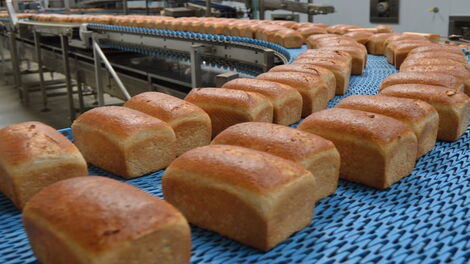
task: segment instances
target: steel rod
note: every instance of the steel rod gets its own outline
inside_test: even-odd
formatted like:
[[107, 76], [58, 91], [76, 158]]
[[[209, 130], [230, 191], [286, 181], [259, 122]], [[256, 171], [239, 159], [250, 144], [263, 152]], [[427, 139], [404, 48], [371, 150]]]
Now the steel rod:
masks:
[[131, 98], [131, 97], [124, 85], [117, 74], [112, 66], [101, 49], [96, 41], [94, 41], [93, 44], [94, 49], [104, 64], [107, 69], [110, 73], [116, 82], [119, 88], [123, 94], [127, 101]]
[[43, 67], [41, 51], [40, 42], [40, 36], [38, 32], [34, 31], [33, 36], [34, 36], [34, 40], [36, 56], [36, 61], [38, 65], [39, 82], [41, 91], [43, 107], [43, 111], [47, 111], [48, 109], [48, 105], [47, 92], [44, 81]]
[[60, 36], [63, 60], [63, 64], [65, 72], [65, 80], [66, 82], [68, 99], [70, 116], [71, 121], [75, 120], [76, 115], [73, 98], [73, 89], [71, 80], [71, 76], [69, 63], [68, 56], [69, 52], [67, 51], [69, 50], [68, 43], [68, 37], [63, 35]]

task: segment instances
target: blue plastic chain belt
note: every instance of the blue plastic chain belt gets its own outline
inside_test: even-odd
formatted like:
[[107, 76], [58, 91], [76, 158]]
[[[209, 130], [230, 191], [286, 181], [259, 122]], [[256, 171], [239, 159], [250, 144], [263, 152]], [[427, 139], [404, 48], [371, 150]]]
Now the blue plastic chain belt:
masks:
[[[457, 142], [438, 142], [433, 150], [418, 161], [413, 173], [392, 186], [387, 190], [381, 191], [341, 180], [336, 193], [322, 200], [317, 205], [312, 223], [267, 253], [263, 253], [217, 234], [192, 226], [192, 263], [362, 263], [417, 263], [470, 263], [470, 129]], [[22, 226], [20, 213], [5, 196], [0, 195], [0, 264], [15, 264], [36, 263]], [[376, 94], [380, 82], [389, 75], [396, 72], [395, 68], [387, 63], [384, 57], [370, 55], [365, 72], [361, 76], [351, 76], [349, 92], [344, 96], [355, 94]], [[161, 198], [161, 178], [163, 170], [143, 177], [125, 181]], [[90, 175], [104, 175], [119, 179], [106, 171], [90, 166]], [[328, 106], [333, 107], [342, 97], [337, 96]], [[63, 133], [71, 137], [69, 129], [64, 129]]]

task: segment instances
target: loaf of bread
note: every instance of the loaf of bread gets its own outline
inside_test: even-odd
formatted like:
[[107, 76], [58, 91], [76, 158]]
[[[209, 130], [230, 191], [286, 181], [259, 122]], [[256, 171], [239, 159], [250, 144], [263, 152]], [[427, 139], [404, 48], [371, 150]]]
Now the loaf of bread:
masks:
[[411, 129], [403, 123], [393, 118], [374, 113], [357, 110], [338, 108], [331, 108], [311, 115], [300, 124], [299, 129], [321, 136], [332, 141], [341, 155], [340, 178], [359, 183], [378, 189], [385, 189], [402, 178], [410, 174], [414, 168], [417, 151], [417, 138]]
[[396, 33], [379, 33], [369, 37], [369, 40], [366, 45], [369, 54], [378, 55], [384, 55], [385, 45], [385, 40], [390, 37], [394, 35], [396, 35]]
[[451, 53], [462, 56], [466, 56], [465, 55], [461, 48], [457, 46], [443, 45], [439, 45], [433, 44], [435, 45], [428, 45], [421, 47], [416, 48], [409, 52], [410, 55], [424, 53], [434, 53], [438, 52], [439, 53], [443, 52], [447, 53]]
[[364, 95], [353, 95], [341, 100], [335, 107], [359, 110], [380, 114], [396, 119], [406, 124], [412, 129], [416, 136], [418, 145], [417, 158], [419, 158], [432, 150], [435, 144], [439, 125], [439, 116], [436, 110], [429, 104], [420, 100], [384, 96]]
[[394, 34], [386, 39], [384, 43], [384, 49], [386, 49], [389, 44], [393, 42], [400, 41], [413, 41], [411, 40], [418, 41], [425, 41], [427, 40], [425, 37], [417, 35], [410, 35], [398, 34]]
[[147, 114], [157, 118], [169, 124], [172, 128], [176, 137], [176, 155], [178, 156], [187, 151], [193, 148], [210, 144], [211, 137], [211, 120], [207, 113], [197, 106], [181, 99], [163, 93], [155, 92], [145, 92], [133, 97], [124, 104], [124, 106]]
[[315, 66], [319, 66], [329, 70], [334, 74], [336, 81], [336, 94], [342, 95], [347, 92], [349, 85], [349, 81], [351, 73], [351, 69], [350, 65], [346, 64], [342, 60], [330, 58], [307, 58], [303, 57], [305, 58], [300, 58], [293, 61], [293, 65], [297, 64], [306, 65], [304, 64]]
[[343, 24], [336, 24], [338, 25], [334, 25], [327, 27], [327, 31], [328, 33], [339, 34], [341, 35], [347, 33], [349, 29], [360, 28], [359, 26]]
[[257, 76], [257, 79], [270, 81], [288, 85], [296, 89], [302, 95], [302, 117], [305, 117], [312, 113], [326, 108], [331, 93], [323, 80], [320, 78], [311, 74], [299, 72], [268, 72]]
[[400, 67], [400, 71], [402, 68], [404, 69], [408, 67], [419, 66], [434, 66], [445, 65], [443, 66], [451, 65], [455, 65], [463, 67], [467, 69], [468, 70], [470, 70], [469, 66], [460, 62], [455, 61], [455, 60], [443, 58], [444, 57], [430, 58], [418, 58], [416, 59], [410, 58], [410, 54], [407, 59], [404, 61]]
[[298, 28], [297, 31], [298, 32], [303, 36], [304, 40], [305, 40], [312, 35], [319, 34], [324, 34], [326, 33], [326, 29], [324, 27], [314, 26], [303, 26], [305, 27]]
[[398, 69], [400, 66], [408, 55], [408, 54], [412, 49], [432, 44], [432, 43], [426, 40], [407, 40], [403, 41], [399, 41], [391, 42], [386, 48], [384, 54], [386, 56], [389, 63], [395, 65]]
[[408, 36], [412, 35], [413, 36], [420, 36], [425, 38], [429, 40], [434, 43], [438, 43], [440, 40], [440, 36], [439, 34], [427, 33], [408, 32], [407, 32], [404, 32], [403, 35]]
[[293, 161], [310, 171], [315, 178], [317, 185], [314, 195], [319, 200], [335, 192], [338, 183], [340, 160], [339, 154], [332, 142], [316, 135], [285, 126], [267, 123], [253, 122], [248, 122], [235, 125], [225, 130], [216, 137], [211, 144], [235, 145], [261, 151]]
[[211, 117], [212, 131], [212, 138], [228, 127], [238, 123], [254, 121], [267, 122], [271, 123], [273, 120], [273, 106], [268, 98], [258, 93], [224, 88], [198, 88], [193, 90], [186, 96], [185, 100], [198, 106], [204, 110]]
[[304, 40], [303, 36], [298, 32], [292, 29], [284, 28], [286, 29], [278, 30], [274, 33], [274, 38], [272, 42], [276, 43], [286, 48], [290, 48], [293, 49], [302, 47]]
[[438, 140], [451, 141], [457, 140], [467, 129], [470, 116], [470, 99], [465, 93], [438, 86], [413, 84], [402, 84], [390, 86], [381, 91], [380, 95], [408, 98], [422, 100], [432, 105], [437, 111], [439, 115], [439, 128], [437, 138]]
[[242, 78], [238, 78], [224, 84], [222, 88], [247, 91], [261, 94], [269, 100], [273, 106], [273, 122], [278, 124], [287, 125], [293, 124], [299, 121], [301, 117], [302, 107], [302, 97], [298, 91], [290, 86], [275, 82], [256, 79]]
[[410, 66], [400, 67], [401, 72], [420, 72], [432, 74], [436, 73], [443, 74], [447, 74], [456, 78], [462, 80], [464, 87], [464, 92], [468, 95], [470, 95], [470, 70], [464, 66], [460, 64], [436, 64], [432, 65], [424, 65]]
[[322, 49], [308, 49], [300, 54], [298, 55], [296, 59], [311, 58], [328, 58], [342, 61], [344, 63], [350, 66], [351, 70], [352, 68], [352, 58], [350, 54], [348, 52], [336, 50], [329, 50], [324, 48]]
[[468, 64], [466, 55], [465, 57], [459, 54], [451, 53], [445, 51], [443, 52], [439, 52], [435, 51], [437, 52], [425, 52], [421, 53], [409, 54], [406, 59], [407, 60], [414, 60], [426, 58], [442, 59], [446, 60], [450, 60], [466, 65]]
[[190, 228], [184, 217], [172, 206], [166, 202], [135, 187], [109, 178], [92, 176], [64, 180], [56, 183], [44, 189], [37, 194], [26, 204], [23, 215], [23, 223], [35, 256], [41, 263], [56, 264], [70, 263], [85, 264], [93, 263], [112, 264], [147, 263], [166, 263], [171, 264], [188, 263], [191, 255], [191, 243]]
[[181, 211], [190, 223], [205, 229], [211, 230], [247, 245], [267, 251], [310, 223], [312, 219], [317, 187], [315, 180], [311, 173], [296, 163], [270, 154], [237, 146], [217, 145], [212, 145], [194, 149], [178, 157], [168, 168], [162, 178], [162, 188], [165, 199]]
[[343, 35], [349, 37], [350, 37], [357, 41], [357, 42], [365, 45], [369, 40], [369, 38], [373, 36], [374, 34], [373, 32], [365, 30], [353, 30], [355, 31], [351, 31]]
[[17, 208], [22, 209], [27, 201], [35, 194], [44, 188], [54, 183], [63, 179], [88, 175], [87, 165], [81, 154], [73, 143], [53, 128], [38, 122], [24, 122], [11, 125], [4, 128], [0, 129], [0, 191], [11, 200]]
[[269, 72], [301, 72], [310, 74], [316, 76], [324, 81], [324, 82], [327, 87], [329, 92], [330, 92], [329, 97], [330, 99], [334, 98], [336, 90], [336, 80], [334, 74], [329, 70], [325, 68], [313, 65], [305, 64], [287, 64], [283, 65], [276, 66], [270, 69]]
[[389, 86], [397, 84], [423, 84], [439, 86], [448, 88], [453, 89], [457, 91], [463, 91], [464, 86], [463, 81], [447, 74], [437, 73], [429, 74], [421, 72], [398, 72], [400, 73], [393, 74], [384, 79], [381, 85], [379, 91]]
[[72, 129], [75, 143], [85, 158], [89, 163], [127, 179], [136, 177], [165, 168], [176, 157], [176, 139], [174, 131], [169, 124], [144, 113], [125, 107], [112, 106], [95, 108], [86, 112], [77, 118], [72, 125]]
[[377, 32], [380, 33], [392, 33], [394, 31], [393, 28], [393, 27], [386, 25], [378, 25], [377, 27], [376, 25]]
[[336, 46], [326, 46], [321, 48], [322, 50], [329, 51], [341, 51], [346, 52], [350, 54], [352, 58], [352, 61], [351, 74], [359, 75], [362, 74], [366, 66], [367, 62], [367, 50], [364, 45], [360, 44], [354, 44], [356, 45]]
[[310, 42], [308, 42], [310, 50], [311, 49], [316, 49], [324, 47], [333, 46], [355, 46], [360, 43], [355, 40], [352, 38], [344, 36], [330, 36], [332, 37], [327, 37], [319, 38], [315, 41], [311, 41], [312, 39], [313, 38], [309, 37]]

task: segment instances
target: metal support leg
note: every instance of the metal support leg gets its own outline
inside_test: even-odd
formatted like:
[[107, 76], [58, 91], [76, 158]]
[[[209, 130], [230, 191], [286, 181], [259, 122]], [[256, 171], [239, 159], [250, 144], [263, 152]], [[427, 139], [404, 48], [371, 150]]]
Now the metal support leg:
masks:
[[44, 112], [49, 111], [48, 106], [47, 108], [48, 103], [46, 85], [45, 87], [43, 69], [40, 41], [40, 36], [38, 32], [34, 32], [34, 40], [36, 56], [36, 60], [38, 65], [38, 70], [40, 85], [41, 93], [42, 97], [43, 107], [42, 111]]
[[0, 52], [1, 66], [0, 73], [3, 77], [5, 74], [5, 65], [4, 67], [5, 61], [4, 51], [3, 39], [0, 39]]
[[97, 96], [98, 106], [103, 106], [104, 104], [104, 94], [103, 85], [101, 79], [101, 60], [97, 50], [95, 47], [96, 42], [93, 38], [93, 52], [94, 58], [95, 74], [96, 90]]
[[201, 66], [202, 62], [200, 53], [201, 53], [203, 46], [198, 44], [196, 45], [192, 45], [191, 48], [190, 52], [191, 64], [191, 80], [192, 88], [197, 88], [201, 86]]
[[264, 20], [265, 18], [265, 5], [264, 0], [259, 0], [259, 18], [260, 20]]
[[83, 94], [83, 88], [84, 84], [82, 74], [81, 72], [77, 72], [77, 76], [76, 81], [77, 79], [77, 85], [79, 101], [79, 109], [80, 113], [82, 113], [86, 110], [85, 109]]
[[205, 15], [206, 17], [210, 17], [211, 15], [211, 0], [206, 0], [206, 8]]
[[71, 80], [71, 76], [69, 62], [68, 57], [69, 51], [68, 53], [69, 48], [68, 43], [68, 37], [63, 35], [59, 38], [61, 39], [61, 44], [63, 59], [63, 64], [65, 72], [65, 78], [67, 89], [68, 100], [69, 106], [70, 118], [72, 121], [75, 120], [76, 115], [73, 98], [73, 89]]
[[274, 51], [270, 49], [264, 49], [264, 72], [266, 72], [274, 66]]
[[[308, 22], [313, 23], [313, 15], [308, 14]], [[308, 0], [308, 3], [313, 3], [313, 0]]]
[[16, 38], [16, 34], [12, 32], [9, 32], [8, 35], [9, 35], [10, 47], [10, 52], [13, 74], [14, 72], [15, 86], [19, 89], [20, 95], [20, 97], [25, 105], [29, 105], [29, 94], [27, 90], [27, 87], [23, 87], [22, 82], [20, 68], [20, 61], [18, 56], [18, 52]]

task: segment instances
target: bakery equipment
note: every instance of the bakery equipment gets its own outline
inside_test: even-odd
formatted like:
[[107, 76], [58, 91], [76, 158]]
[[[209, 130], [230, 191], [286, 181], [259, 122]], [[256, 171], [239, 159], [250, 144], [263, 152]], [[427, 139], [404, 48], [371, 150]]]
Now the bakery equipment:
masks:
[[[98, 105], [104, 105], [104, 92], [124, 100], [133, 95], [146, 91], [160, 89], [181, 96], [189, 91], [191, 87], [213, 86], [217, 75], [232, 69], [245, 76], [256, 75], [267, 70], [276, 64], [287, 63], [291, 60], [288, 50], [276, 44], [258, 40], [236, 37], [154, 29], [97, 24], [79, 24], [30, 21], [19, 21], [15, 27], [15, 20], [1, 20], [2, 28], [0, 39], [4, 46], [12, 47], [13, 72], [23, 100], [27, 105], [30, 90], [21, 84], [20, 58], [38, 62], [40, 76], [44, 68], [54, 72], [64, 73], [71, 119], [73, 120], [77, 111], [82, 112], [88, 108], [83, 103], [84, 94], [96, 96]], [[38, 87], [42, 92], [44, 108], [47, 108], [48, 87], [42, 80]], [[78, 110], [74, 104], [74, 94], [78, 94], [79, 104]]]

